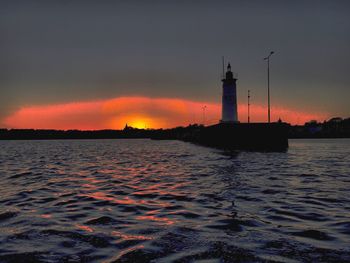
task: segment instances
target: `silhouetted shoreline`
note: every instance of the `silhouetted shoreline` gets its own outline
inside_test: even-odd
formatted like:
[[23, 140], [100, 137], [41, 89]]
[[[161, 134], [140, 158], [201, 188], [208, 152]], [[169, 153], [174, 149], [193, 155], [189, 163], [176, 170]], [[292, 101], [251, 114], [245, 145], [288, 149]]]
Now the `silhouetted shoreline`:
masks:
[[[64, 130], [42, 129], [0, 129], [0, 140], [25, 140], [76, 139], [131, 139], [142, 138], [165, 139], [178, 139], [178, 134], [182, 134], [204, 128], [202, 125], [193, 124], [186, 127], [179, 127], [168, 129], [140, 129], [129, 127], [127, 127], [122, 130], [96, 130], [92, 131], [76, 130]], [[302, 125], [288, 125], [288, 138], [350, 138], [350, 118], [345, 119], [337, 118], [333, 118], [322, 123], [311, 121]], [[262, 122], [261, 125], [265, 125]]]
[[291, 138], [350, 138], [350, 118], [343, 119], [339, 117], [335, 117], [321, 123], [313, 120], [308, 122], [303, 125], [299, 125], [291, 126], [290, 128], [288, 137]]
[[117, 139], [146, 138], [150, 138], [150, 134], [155, 130], [133, 129], [135, 128], [126, 131], [124, 130], [99, 130], [93, 131], [71, 130], [57, 130], [35, 129], [0, 129], [0, 140], [46, 140], [55, 139], [53, 140], [62, 139]]
[[157, 140], [179, 140], [216, 148], [231, 150], [241, 149], [244, 150], [283, 151], [288, 148], [288, 140], [287, 136], [289, 124], [280, 122], [278, 123], [222, 123], [210, 126], [194, 125], [190, 125], [186, 127], [179, 127], [171, 129], [159, 129], [155, 130], [149, 129], [137, 129], [127, 126], [122, 130], [83, 131], [71, 130], [66, 131], [48, 130], [0, 130], [0, 139], [15, 140], [24, 139], [28, 140], [73, 139], [124, 139], [147, 138]]

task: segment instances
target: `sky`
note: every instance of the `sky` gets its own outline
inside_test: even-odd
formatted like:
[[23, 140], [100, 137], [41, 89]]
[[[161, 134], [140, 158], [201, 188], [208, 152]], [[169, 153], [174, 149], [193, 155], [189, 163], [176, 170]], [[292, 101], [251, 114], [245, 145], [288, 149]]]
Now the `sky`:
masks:
[[237, 87], [239, 121], [247, 122], [247, 91], [251, 92], [251, 122], [263, 122], [267, 120], [267, 74], [266, 63], [263, 59], [271, 50], [275, 51], [270, 64], [272, 120], [281, 119], [294, 124], [301, 124], [312, 119], [322, 121], [335, 116], [350, 117], [350, 1], [317, 1], [198, 1], [137, 1], [77, 0], [73, 1], [1, 0], [0, 8], [0, 127], [11, 128], [94, 129], [120, 129], [130, 122], [133, 126], [150, 128], [171, 127], [193, 123], [211, 124], [218, 122], [221, 116], [221, 57], [225, 56], [238, 76]]

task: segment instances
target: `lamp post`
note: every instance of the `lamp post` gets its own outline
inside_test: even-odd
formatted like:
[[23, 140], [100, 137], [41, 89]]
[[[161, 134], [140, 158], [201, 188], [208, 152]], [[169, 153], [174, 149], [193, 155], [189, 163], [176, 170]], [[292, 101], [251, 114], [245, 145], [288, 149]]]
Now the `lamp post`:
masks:
[[270, 66], [270, 57], [274, 54], [274, 50], [273, 52], [272, 50], [268, 56], [263, 59], [266, 60], [267, 60], [267, 66], [268, 88], [268, 123], [270, 123], [270, 68], [269, 70]]

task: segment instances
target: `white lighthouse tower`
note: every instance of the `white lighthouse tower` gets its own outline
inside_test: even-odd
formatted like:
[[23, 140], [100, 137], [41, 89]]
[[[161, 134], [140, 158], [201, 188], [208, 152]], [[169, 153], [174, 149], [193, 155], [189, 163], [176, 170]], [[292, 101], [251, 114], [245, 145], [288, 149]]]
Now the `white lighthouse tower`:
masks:
[[237, 106], [237, 101], [236, 82], [237, 78], [235, 78], [231, 70], [230, 62], [227, 67], [227, 71], [224, 78], [222, 80], [223, 84], [222, 105], [222, 116], [221, 123], [237, 123], [238, 121]]

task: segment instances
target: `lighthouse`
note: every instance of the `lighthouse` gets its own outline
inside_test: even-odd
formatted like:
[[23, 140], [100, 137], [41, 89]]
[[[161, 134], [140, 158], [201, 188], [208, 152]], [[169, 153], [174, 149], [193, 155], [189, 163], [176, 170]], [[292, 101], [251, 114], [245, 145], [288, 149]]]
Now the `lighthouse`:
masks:
[[236, 84], [237, 78], [235, 78], [233, 73], [231, 70], [231, 66], [229, 62], [228, 64], [226, 74], [222, 80], [223, 84], [222, 105], [222, 116], [221, 123], [238, 123], [237, 104], [237, 99]]

